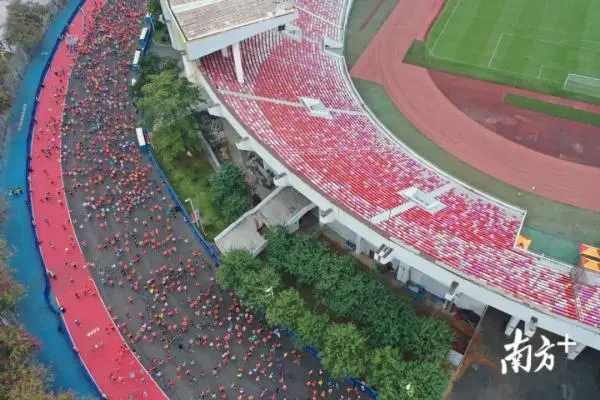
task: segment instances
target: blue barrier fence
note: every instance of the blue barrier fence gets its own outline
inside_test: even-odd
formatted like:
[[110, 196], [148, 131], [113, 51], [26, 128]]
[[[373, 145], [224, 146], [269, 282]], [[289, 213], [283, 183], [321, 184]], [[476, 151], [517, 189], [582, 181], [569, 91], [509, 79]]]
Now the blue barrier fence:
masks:
[[[67, 332], [67, 337], [74, 351], [77, 352], [76, 347], [63, 320], [62, 312], [56, 307], [51, 298], [51, 284], [48, 275], [48, 271], [43, 258], [41, 250], [39, 246], [40, 242], [36, 231], [34, 222], [29, 175], [29, 171], [31, 167], [31, 151], [33, 132], [36, 121], [35, 117], [39, 101], [39, 97], [42, 87], [44, 81], [60, 44], [64, 38], [68, 28], [71, 24], [87, 0], [78, 0], [78, 4], [68, 19], [59, 37], [50, 52], [48, 60], [43, 68], [42, 73], [38, 82], [32, 109], [31, 114], [34, 118], [31, 118], [28, 129], [27, 140], [27, 159], [25, 172], [25, 181], [27, 196], [28, 196], [27, 207], [29, 213], [37, 254], [44, 269], [44, 298], [47, 306], [57, 317], [62, 332]], [[105, 397], [98, 385], [89, 372], [82, 359], [78, 357], [80, 363], [85, 375], [96, 389], [100, 396]]]

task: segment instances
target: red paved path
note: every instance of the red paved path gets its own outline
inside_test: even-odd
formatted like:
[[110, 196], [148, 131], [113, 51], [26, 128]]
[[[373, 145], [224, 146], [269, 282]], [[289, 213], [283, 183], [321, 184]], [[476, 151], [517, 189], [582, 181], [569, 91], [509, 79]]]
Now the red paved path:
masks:
[[[85, 261], [70, 220], [63, 186], [60, 155], [61, 139], [61, 124], [64, 107], [64, 100], [68, 87], [70, 74], [74, 63], [74, 56], [69, 54], [64, 41], [58, 48], [44, 83], [35, 117], [37, 121], [31, 146], [31, 199], [36, 227], [45, 266], [56, 274], [56, 279], [51, 280], [53, 293], [65, 310], [64, 317], [66, 325], [84, 363], [103, 393], [110, 399], [166, 399], [166, 396], [126, 345], [109, 314], [92, 278], [90, 271], [84, 267]], [[87, 27], [91, 27], [98, 5], [104, 4], [105, 0], [88, 0], [84, 7], [87, 18]], [[83, 19], [81, 11], [71, 25], [70, 32], [78, 37], [81, 44], [83, 37]]]
[[438, 0], [407, 0], [400, 2], [351, 71], [352, 76], [383, 84], [398, 108], [420, 131], [450, 153], [487, 174], [525, 191], [531, 191], [553, 200], [596, 211], [600, 211], [600, 180], [600, 169], [569, 162], [545, 155], [512, 142], [478, 124], [455, 107], [442, 93], [431, 78], [426, 69], [401, 62], [412, 42], [422, 31], [423, 24], [431, 14]]

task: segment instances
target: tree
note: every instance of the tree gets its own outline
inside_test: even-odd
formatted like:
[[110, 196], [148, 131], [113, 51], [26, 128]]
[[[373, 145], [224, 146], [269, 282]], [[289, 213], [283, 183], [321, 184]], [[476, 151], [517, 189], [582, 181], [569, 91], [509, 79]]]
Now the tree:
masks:
[[319, 279], [315, 285], [317, 296], [321, 302], [327, 304], [331, 311], [335, 314], [340, 316], [349, 317], [358, 311], [360, 307], [365, 305], [360, 303], [362, 297], [357, 295], [361, 290], [362, 281], [361, 276], [354, 266], [354, 259], [349, 256], [344, 256], [330, 255], [322, 259], [319, 267], [320, 273]]
[[240, 289], [236, 291], [245, 304], [255, 311], [266, 310], [273, 300], [282, 285], [281, 275], [271, 266], [264, 265], [257, 271], [243, 275], [242, 283]]
[[270, 305], [281, 286], [281, 277], [277, 271], [272, 267], [252, 257], [252, 254], [244, 250], [234, 250], [229, 252], [222, 258], [220, 266], [217, 272], [217, 281], [224, 287], [234, 290], [242, 302], [249, 307], [255, 310], [265, 310]]
[[199, 142], [196, 137], [193, 122], [193, 111], [200, 98], [198, 88], [192, 85], [185, 79], [178, 77], [178, 71], [174, 69], [167, 69], [156, 75], [149, 76], [149, 81], [142, 86], [142, 97], [137, 102], [146, 126], [152, 130], [152, 142], [162, 159], [167, 162], [173, 162], [179, 157], [185, 155], [188, 148], [199, 146]]
[[267, 320], [270, 325], [281, 325], [291, 330], [297, 330], [301, 316], [306, 312], [304, 301], [297, 290], [292, 288], [289, 288], [277, 294], [274, 300], [267, 308]]
[[412, 397], [412, 386], [407, 378], [408, 373], [407, 369], [408, 365], [404, 361], [401, 353], [398, 349], [387, 346], [386, 347], [374, 349], [371, 356], [367, 376], [367, 381], [376, 388], [381, 400], [398, 400]]
[[406, 363], [406, 377], [407, 385], [410, 384], [410, 389], [409, 391], [412, 395], [411, 399], [437, 400], [441, 400], [446, 389], [450, 378], [450, 373], [438, 363], [426, 362], [419, 362], [414, 361]]
[[297, 325], [297, 332], [302, 340], [302, 341], [313, 346], [320, 351], [324, 348], [327, 328], [329, 324], [329, 317], [325, 314], [316, 314], [306, 309], [303, 314], [298, 318]]
[[10, 270], [7, 266], [7, 262], [10, 255], [11, 251], [6, 242], [1, 236], [0, 239], [0, 315], [4, 314], [7, 312], [13, 311], [17, 303], [21, 298], [24, 293], [24, 287], [17, 282], [16, 282], [10, 274]]
[[234, 221], [250, 208], [250, 204], [248, 200], [245, 176], [243, 171], [235, 164], [230, 162], [222, 164], [210, 181], [210, 187], [214, 202], [223, 218], [229, 223]]
[[251, 253], [246, 250], [231, 250], [222, 257], [220, 265], [217, 271], [217, 282], [224, 288], [235, 290], [242, 285], [244, 275], [250, 272], [257, 272], [262, 266], [262, 262], [254, 257]]
[[287, 256], [287, 261], [288, 271], [296, 276], [299, 284], [313, 284], [321, 279], [322, 273], [320, 266], [321, 260], [330, 257], [327, 248], [313, 235], [298, 235], [293, 237], [293, 246], [290, 250]]
[[417, 325], [412, 338], [409, 349], [415, 359], [431, 361], [443, 361], [447, 360], [448, 354], [454, 339], [454, 332], [446, 322], [434, 317], [428, 317], [420, 320]]
[[366, 341], [353, 324], [333, 324], [327, 330], [325, 344], [322, 353], [324, 357], [323, 364], [330, 372], [334, 378], [339, 379], [349, 376], [360, 377], [366, 372], [366, 363], [364, 358]]
[[[14, 326], [2, 326], [0, 329], [0, 394], [9, 394], [14, 386], [16, 386], [22, 379], [26, 371], [25, 365], [31, 355], [38, 347], [38, 343], [22, 329]], [[13, 397], [4, 397], [8, 399]]]
[[266, 250], [267, 259], [269, 263], [284, 270], [288, 268], [283, 267], [287, 262], [287, 257], [293, 245], [293, 241], [292, 236], [288, 234], [287, 229], [283, 226], [279, 225], [270, 228], [266, 236], [268, 243]]
[[189, 149], [197, 146], [197, 143], [195, 131], [189, 120], [183, 119], [172, 122], [170, 125], [161, 125], [153, 131], [152, 138], [152, 144], [162, 160], [168, 163], [172, 163], [182, 156], [184, 156]]
[[211, 192], [212, 190], [214, 200], [218, 203], [222, 203], [231, 195], [235, 193], [246, 193], [246, 182], [244, 173], [240, 167], [230, 161], [226, 163], [223, 163], [219, 169], [211, 179]]
[[369, 383], [376, 387], [380, 400], [402, 400], [407, 399], [440, 400], [449, 382], [449, 373], [438, 363], [412, 361], [408, 362], [403, 361], [401, 352], [397, 348], [387, 347], [375, 349], [371, 355], [367, 377]]
[[7, 37], [11, 44], [15, 46], [20, 47], [29, 52], [33, 50], [43, 35], [45, 23], [44, 19], [47, 12], [46, 6], [41, 5], [33, 1], [22, 2], [21, 0], [15, 0], [6, 7], [8, 12], [6, 26]]
[[136, 83], [133, 88], [134, 99], [139, 99], [143, 94], [142, 87], [149, 82], [151, 77], [157, 75], [166, 70], [173, 70], [179, 72], [179, 67], [177, 61], [170, 57], [161, 57], [151, 52], [147, 52], [140, 60], [139, 65], [139, 73], [136, 79]]
[[162, 9], [160, 4], [160, 0], [150, 0], [148, 3], [148, 11], [152, 16], [154, 20], [158, 20], [159, 16], [162, 15]]
[[6, 201], [4, 197], [0, 195], [0, 223], [2, 223], [5, 221], [6, 217], [7, 205]]
[[178, 71], [174, 69], [168, 69], [161, 72], [157, 75], [151, 75], [148, 82], [142, 86], [142, 91], [143, 97], [137, 101], [138, 106], [143, 115], [145, 125], [152, 128], [152, 130], [158, 129], [163, 126], [168, 127], [173, 125], [177, 121], [186, 120], [193, 121], [192, 115], [195, 108], [200, 99], [200, 94], [198, 88], [189, 83], [187, 80], [178, 76]]
[[220, 213], [225, 220], [227, 224], [231, 224], [241, 216], [248, 210], [250, 209], [250, 205], [249, 200], [245, 193], [233, 193], [225, 199], [219, 208]]
[[365, 307], [361, 308], [358, 314], [367, 333], [369, 344], [375, 347], [390, 346], [395, 346], [405, 351], [418, 327], [418, 319], [408, 302], [404, 299], [386, 291], [379, 294], [374, 293], [371, 301], [369, 301]]

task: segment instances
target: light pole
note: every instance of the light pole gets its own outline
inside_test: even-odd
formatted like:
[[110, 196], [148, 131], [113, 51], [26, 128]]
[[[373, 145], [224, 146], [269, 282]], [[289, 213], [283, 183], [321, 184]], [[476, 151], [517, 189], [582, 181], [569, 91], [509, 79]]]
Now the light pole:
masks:
[[83, 29], [83, 33], [85, 36], [86, 20], [86, 11], [85, 13], [83, 6], [80, 10], [82, 14], [83, 18], [82, 21]]
[[199, 220], [200, 218], [198, 210], [195, 208], [193, 202], [191, 198], [184, 199], [187, 204], [189, 202], [191, 206], [192, 209], [193, 221], [194, 222], [196, 226], [200, 228], [200, 224]]

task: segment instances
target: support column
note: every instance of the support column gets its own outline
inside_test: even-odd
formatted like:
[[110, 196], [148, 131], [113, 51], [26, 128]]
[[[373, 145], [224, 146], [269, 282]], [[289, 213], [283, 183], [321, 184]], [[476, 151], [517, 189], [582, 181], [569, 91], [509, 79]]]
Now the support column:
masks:
[[573, 347], [571, 347], [567, 355], [567, 358], [570, 360], [575, 360], [575, 358], [587, 347], [582, 343], [577, 343], [577, 345]]
[[229, 55], [228, 46], [221, 49], [221, 55], [224, 57], [229, 57]]
[[511, 336], [520, 321], [520, 319], [514, 316], [511, 316], [511, 318], [507, 324], [505, 330], [505, 335], [507, 336]]
[[235, 69], [236, 77], [239, 84], [243, 84], [244, 82], [244, 75], [241, 54], [239, 42], [232, 45], [232, 47]]
[[358, 234], [356, 234], [355, 244], [355, 255], [357, 256], [361, 253], [362, 249], [362, 237]]
[[396, 274], [396, 279], [402, 283], [406, 283], [410, 278], [410, 268], [407, 264], [400, 263], [397, 269]]

